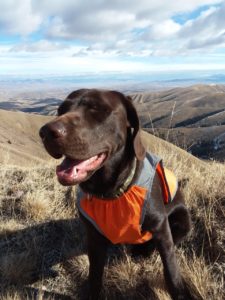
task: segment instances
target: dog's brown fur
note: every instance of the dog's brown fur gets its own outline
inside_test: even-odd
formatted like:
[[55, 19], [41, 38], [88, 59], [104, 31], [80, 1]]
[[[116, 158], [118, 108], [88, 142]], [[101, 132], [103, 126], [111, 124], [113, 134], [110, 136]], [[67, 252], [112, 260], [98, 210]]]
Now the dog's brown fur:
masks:
[[[145, 150], [141, 142], [138, 116], [130, 99], [119, 92], [83, 89], [71, 93], [61, 105], [58, 110], [58, 117], [41, 128], [40, 133], [46, 150], [55, 158], [59, 158], [63, 155], [78, 160], [86, 159], [102, 152], [107, 153], [107, 158], [103, 165], [97, 170], [90, 172], [85, 181], [80, 183], [80, 187], [84, 192], [94, 195], [103, 195], [114, 194], [124, 182], [131, 172], [131, 167], [135, 157], [137, 158], [136, 176], [140, 171], [145, 154]], [[163, 201], [159, 179], [156, 174], [151, 195], [151, 204], [147, 209], [143, 225], [143, 230], [151, 231], [153, 235], [152, 241], [159, 252], [163, 263], [165, 278], [170, 295], [175, 300], [192, 299], [181, 277], [174, 250], [174, 244], [180, 241], [190, 231], [190, 221], [189, 214], [185, 206], [182, 193], [179, 189], [172, 203], [165, 206]], [[87, 229], [88, 254], [90, 263], [89, 276], [89, 282], [90, 288], [89, 299], [98, 299], [101, 289], [103, 273], [109, 241], [97, 231], [89, 221], [82, 217]], [[146, 244], [136, 247], [142, 251]], [[66, 181], [61, 183], [67, 185]]]

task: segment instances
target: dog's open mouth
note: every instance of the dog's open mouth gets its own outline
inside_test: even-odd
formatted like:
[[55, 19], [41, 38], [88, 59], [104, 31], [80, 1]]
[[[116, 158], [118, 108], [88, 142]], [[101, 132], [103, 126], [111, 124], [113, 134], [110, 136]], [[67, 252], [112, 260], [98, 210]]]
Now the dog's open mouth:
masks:
[[86, 160], [81, 160], [71, 159], [67, 157], [66, 157], [60, 165], [56, 167], [56, 172], [59, 182], [64, 185], [73, 185], [85, 181], [89, 178], [90, 173], [100, 168], [105, 160], [106, 160], [107, 154], [105, 153], [101, 153], [99, 154], [94, 156]]

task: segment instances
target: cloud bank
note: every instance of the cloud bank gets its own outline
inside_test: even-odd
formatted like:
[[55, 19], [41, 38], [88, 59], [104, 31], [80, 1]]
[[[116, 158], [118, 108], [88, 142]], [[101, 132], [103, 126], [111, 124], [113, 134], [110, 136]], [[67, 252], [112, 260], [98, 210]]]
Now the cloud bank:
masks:
[[65, 68], [74, 64], [80, 67], [80, 61], [84, 69], [88, 69], [87, 62], [91, 66], [101, 62], [110, 64], [108, 68], [117, 66], [122, 63], [128, 67], [128, 61], [137, 67], [145, 67], [146, 62], [151, 65], [182, 63], [203, 63], [203, 55], [208, 63], [217, 64], [225, 45], [225, 28], [224, 24], [225, 2], [220, 0], [201, 0], [179, 1], [147, 0], [131, 1], [125, 0], [121, 1], [117, 0], [110, 1], [100, 0], [91, 1], [87, 0], [38, 0], [11, 0], [0, 2], [0, 33], [3, 38], [3, 42], [0, 48], [0, 60], [20, 59], [25, 60], [27, 55], [34, 64], [35, 58], [40, 62], [48, 59], [57, 60], [60, 67], [63, 60]]

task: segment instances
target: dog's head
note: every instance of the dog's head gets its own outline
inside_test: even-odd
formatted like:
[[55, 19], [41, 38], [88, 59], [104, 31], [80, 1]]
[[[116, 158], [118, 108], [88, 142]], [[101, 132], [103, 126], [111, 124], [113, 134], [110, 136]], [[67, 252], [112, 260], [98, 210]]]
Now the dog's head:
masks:
[[119, 92], [91, 89], [82, 89], [72, 92], [58, 108], [58, 116], [52, 121], [43, 126], [40, 130], [40, 136], [47, 151], [50, 155], [57, 159], [65, 157], [63, 161], [57, 168], [56, 172], [60, 183], [64, 185], [71, 185], [86, 181], [98, 170], [108, 163], [119, 151], [126, 148], [128, 137], [132, 142], [130, 152], [131, 150], [138, 160], [142, 160], [146, 154], [140, 138], [139, 121], [136, 111], [130, 99]]

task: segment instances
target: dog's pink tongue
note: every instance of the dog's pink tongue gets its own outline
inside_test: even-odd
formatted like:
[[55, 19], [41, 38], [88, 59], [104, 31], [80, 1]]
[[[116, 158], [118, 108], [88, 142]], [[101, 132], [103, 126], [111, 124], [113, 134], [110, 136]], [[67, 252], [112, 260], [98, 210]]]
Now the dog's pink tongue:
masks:
[[105, 157], [105, 154], [101, 154], [92, 157], [86, 160], [80, 161], [76, 160], [72, 160], [68, 158], [65, 158], [61, 164], [56, 168], [56, 173], [58, 177], [58, 179], [61, 183], [66, 185], [69, 184], [75, 184], [85, 180], [87, 176], [88, 171], [91, 171], [97, 168], [103, 161]]

